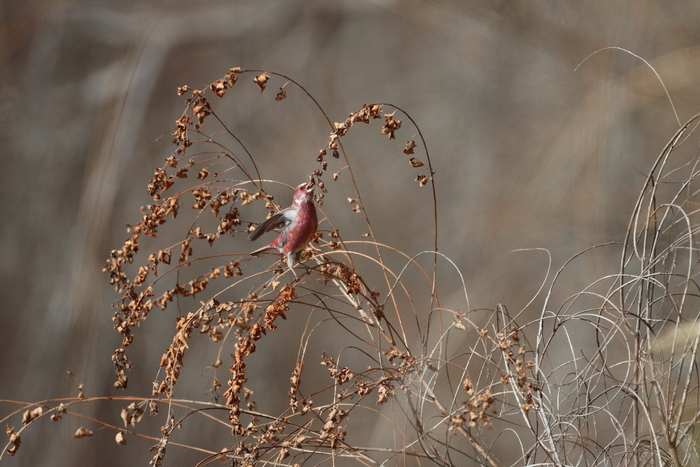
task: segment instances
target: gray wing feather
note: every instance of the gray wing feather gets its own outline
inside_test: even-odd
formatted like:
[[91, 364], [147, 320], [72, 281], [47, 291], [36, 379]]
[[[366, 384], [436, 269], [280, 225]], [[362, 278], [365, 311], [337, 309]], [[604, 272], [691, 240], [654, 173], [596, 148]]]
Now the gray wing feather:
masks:
[[258, 225], [249, 236], [249, 240], [253, 241], [257, 239], [264, 233], [268, 232], [285, 224], [289, 222], [289, 219], [285, 215], [286, 210], [282, 210]]

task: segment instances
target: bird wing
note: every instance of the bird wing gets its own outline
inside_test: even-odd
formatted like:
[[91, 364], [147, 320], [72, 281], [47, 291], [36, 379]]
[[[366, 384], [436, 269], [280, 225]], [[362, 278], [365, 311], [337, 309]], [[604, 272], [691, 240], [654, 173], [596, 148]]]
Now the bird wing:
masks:
[[259, 238], [262, 234], [284, 225], [290, 221], [287, 215], [287, 208], [275, 214], [261, 223], [251, 232], [249, 236], [249, 240], [253, 241]]

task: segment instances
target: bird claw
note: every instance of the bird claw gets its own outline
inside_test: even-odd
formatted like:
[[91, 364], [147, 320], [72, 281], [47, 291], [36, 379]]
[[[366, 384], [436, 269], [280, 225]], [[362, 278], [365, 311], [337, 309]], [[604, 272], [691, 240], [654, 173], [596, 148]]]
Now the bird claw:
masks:
[[[313, 270], [314, 269], [308, 266], [304, 263], [297, 263], [300, 265], [304, 267], [305, 269], [305, 274], [310, 275]], [[300, 281], [299, 277], [295, 271], [294, 268], [290, 266], [289, 268], [292, 273], [294, 276], [296, 281]]]

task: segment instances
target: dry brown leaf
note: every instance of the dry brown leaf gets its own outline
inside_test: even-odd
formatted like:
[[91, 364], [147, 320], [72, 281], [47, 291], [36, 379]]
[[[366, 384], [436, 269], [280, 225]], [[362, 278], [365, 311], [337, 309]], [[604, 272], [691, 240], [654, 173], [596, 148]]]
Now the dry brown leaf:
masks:
[[25, 425], [29, 424], [31, 422], [35, 419], [42, 415], [43, 411], [42, 407], [37, 407], [33, 409], [25, 411], [23, 415], [22, 423]]
[[424, 166], [424, 163], [415, 158], [410, 158], [409, 161], [412, 167], [417, 168]]
[[262, 73], [252, 80], [258, 85], [261, 93], [265, 90], [266, 84], [270, 77], [267, 73]]
[[88, 430], [81, 426], [76, 432], [74, 435], [74, 438], [79, 438], [89, 437], [93, 436], [93, 432], [90, 430]]
[[414, 153], [413, 149], [417, 146], [415, 142], [416, 141], [410, 140], [408, 142], [407, 140], [406, 146], [403, 151], [404, 154], [414, 154]]

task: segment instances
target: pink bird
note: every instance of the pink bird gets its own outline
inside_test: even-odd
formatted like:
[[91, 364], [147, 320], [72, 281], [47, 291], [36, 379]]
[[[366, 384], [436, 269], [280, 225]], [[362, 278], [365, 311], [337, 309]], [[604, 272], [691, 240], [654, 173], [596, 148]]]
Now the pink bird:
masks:
[[293, 269], [293, 264], [299, 261], [301, 252], [306, 247], [317, 230], [318, 222], [313, 196], [314, 188], [312, 183], [303, 183], [296, 188], [291, 206], [282, 210], [258, 225], [249, 236], [250, 241], [258, 239], [261, 235], [281, 226], [280, 234], [270, 243], [250, 253], [250, 255], [256, 255], [271, 249], [276, 249], [286, 257], [287, 264], [297, 280], [297, 276]]

